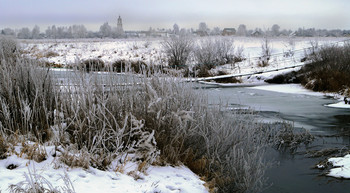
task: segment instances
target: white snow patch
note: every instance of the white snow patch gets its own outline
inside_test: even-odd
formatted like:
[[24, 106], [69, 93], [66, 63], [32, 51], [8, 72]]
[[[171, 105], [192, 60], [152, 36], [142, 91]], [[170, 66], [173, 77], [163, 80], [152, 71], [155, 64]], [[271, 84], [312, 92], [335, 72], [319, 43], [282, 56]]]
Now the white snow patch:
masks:
[[338, 178], [350, 178], [350, 154], [347, 155], [343, 157], [331, 158], [327, 160], [331, 163], [332, 163], [333, 166], [337, 168], [335, 168], [331, 169], [328, 175], [329, 176], [335, 177]]
[[[183, 193], [207, 193], [208, 191], [205, 187], [202, 180], [185, 166], [174, 167], [168, 166], [161, 167], [159, 166], [150, 166], [145, 174], [138, 172], [136, 163], [126, 163], [123, 173], [116, 171], [116, 168], [112, 168], [108, 171], [103, 171], [90, 167], [89, 169], [75, 168], [69, 168], [58, 161], [58, 157], [53, 157], [50, 152], [54, 150], [53, 146], [44, 147], [48, 153], [47, 159], [39, 163], [13, 155], [10, 156], [0, 161], [0, 193], [11, 192], [8, 188], [11, 184], [17, 184], [22, 181], [25, 181], [25, 174], [38, 174], [43, 177], [52, 184], [52, 187], [60, 187], [64, 186], [63, 176], [67, 174], [74, 188], [77, 193], [92, 192], [119, 192], [142, 193], [147, 192], [151, 193], [155, 192], [174, 193], [180, 192]], [[135, 179], [130, 172], [139, 176]]]
[[324, 106], [336, 108], [349, 108], [350, 110], [350, 104], [345, 104], [345, 102], [344, 101], [340, 101], [340, 102], [333, 104], [329, 104]]
[[277, 92], [285, 93], [298, 94], [308, 95], [317, 96], [323, 96], [324, 94], [325, 93], [316, 92], [306, 89], [299, 84], [274, 84], [270, 85], [266, 85], [262, 86], [252, 87], [253, 89], [257, 89], [270, 91]]

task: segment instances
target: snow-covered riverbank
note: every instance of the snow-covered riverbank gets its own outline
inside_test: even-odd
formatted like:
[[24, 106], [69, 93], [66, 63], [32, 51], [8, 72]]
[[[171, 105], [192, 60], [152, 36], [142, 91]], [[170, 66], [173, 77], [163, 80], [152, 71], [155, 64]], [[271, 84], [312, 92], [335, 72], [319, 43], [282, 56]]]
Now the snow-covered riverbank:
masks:
[[0, 161], [0, 193], [10, 192], [9, 186], [16, 185], [18, 186], [13, 188], [23, 188], [27, 190], [32, 187], [34, 182], [39, 183], [49, 190], [59, 190], [63, 192], [73, 191], [78, 193], [93, 192], [112, 192], [149, 193], [158, 192], [171, 193], [175, 192], [190, 193], [204, 193], [208, 192], [202, 180], [185, 166], [174, 167], [170, 166], [152, 166], [144, 173], [138, 172], [136, 163], [128, 162], [121, 166], [115, 162], [107, 172], [90, 167], [88, 169], [78, 168], [72, 168], [68, 167], [59, 161], [60, 157], [54, 146], [45, 146], [41, 147], [47, 156], [45, 160], [39, 163], [33, 160], [26, 159], [26, 154], [21, 153], [22, 145], [15, 146], [16, 151], [10, 156]]

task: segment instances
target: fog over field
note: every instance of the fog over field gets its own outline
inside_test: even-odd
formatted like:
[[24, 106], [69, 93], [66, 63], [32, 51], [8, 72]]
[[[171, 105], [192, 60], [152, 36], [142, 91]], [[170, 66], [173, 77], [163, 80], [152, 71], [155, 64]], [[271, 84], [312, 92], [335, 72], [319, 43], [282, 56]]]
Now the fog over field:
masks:
[[282, 28], [295, 30], [300, 27], [310, 28], [345, 29], [350, 27], [348, 10], [350, 9], [350, 2], [346, 0], [325, 0], [323, 1], [311, 0], [306, 1], [302, 0], [286, 1], [274, 0], [250, 0], [246, 1], [234, 0], [219, 0], [215, 1], [205, 0], [195, 0], [189, 1], [181, 0], [173, 1], [151, 0], [116, 1], [110, 0], [94, 1], [96, 0], [79, 0], [71, 1], [67, 0], [57, 1], [37, 0], [33, 1], [23, 0], [0, 0], [0, 29], [7, 27], [15, 28], [24, 27], [31, 27], [37, 24], [43, 29], [50, 25], [63, 25], [82, 24], [86, 25], [89, 30], [97, 30], [100, 25], [104, 22], [114, 23], [118, 15], [123, 16], [125, 23], [125, 29], [130, 30], [136, 30], [147, 29], [151, 26], [154, 28], [169, 28], [176, 22], [182, 27], [189, 28], [193, 27], [196, 28], [199, 22], [206, 22], [211, 27], [236, 27], [240, 24], [244, 24], [251, 28], [259, 27], [265, 29], [276, 23], [282, 26]]

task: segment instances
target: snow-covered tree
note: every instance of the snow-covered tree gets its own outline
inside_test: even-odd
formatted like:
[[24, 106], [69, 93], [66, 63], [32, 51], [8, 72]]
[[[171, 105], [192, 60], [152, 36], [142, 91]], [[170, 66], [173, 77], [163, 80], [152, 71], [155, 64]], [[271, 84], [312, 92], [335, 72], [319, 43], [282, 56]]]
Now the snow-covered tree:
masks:
[[14, 36], [15, 35], [15, 31], [14, 30], [9, 28], [4, 28], [6, 29], [2, 29], [1, 32], [2, 35], [9, 35]]
[[173, 26], [173, 33], [175, 34], [179, 34], [180, 30], [179, 31], [179, 26], [175, 23]]
[[99, 31], [101, 35], [101, 37], [111, 37], [112, 33], [112, 29], [110, 25], [107, 23], [109, 22], [105, 22], [104, 24], [100, 26], [100, 30]]
[[273, 37], [274, 36], [278, 36], [280, 33], [279, 29], [280, 31], [280, 26], [276, 24], [274, 24], [271, 29]]
[[72, 32], [73, 38], [85, 38], [87, 35], [87, 30], [84, 25], [73, 25], [72, 28]]
[[27, 39], [31, 38], [31, 33], [29, 28], [25, 27], [23, 28], [21, 28], [18, 33], [17, 36], [19, 39]]
[[211, 30], [211, 35], [221, 35], [222, 34], [222, 30], [218, 27], [214, 27], [212, 31]]
[[31, 34], [31, 38], [33, 39], [38, 39], [40, 36], [40, 27], [37, 25], [36, 24], [32, 30]]
[[199, 27], [198, 31], [200, 31], [204, 32], [208, 31], [208, 27], [206, 23], [205, 22], [201, 22], [199, 25]]
[[242, 36], [246, 36], [247, 34], [247, 30], [246, 25], [242, 24], [240, 24], [237, 30], [237, 35]]

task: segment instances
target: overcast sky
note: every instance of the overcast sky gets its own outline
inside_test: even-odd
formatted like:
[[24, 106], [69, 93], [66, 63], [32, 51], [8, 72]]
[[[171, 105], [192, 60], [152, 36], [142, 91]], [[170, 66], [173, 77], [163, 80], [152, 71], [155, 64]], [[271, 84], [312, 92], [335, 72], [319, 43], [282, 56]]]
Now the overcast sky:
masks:
[[258, 27], [264, 29], [270, 28], [274, 24], [278, 24], [284, 29], [296, 29], [299, 27], [312, 28], [310, 27], [333, 29], [350, 29], [350, 0], [0, 0], [0, 29], [7, 27], [15, 28], [26, 27], [32, 28], [36, 24], [40, 26], [42, 31], [49, 25], [66, 26], [74, 24], [84, 24], [89, 30], [98, 30], [100, 25], [107, 21], [112, 26], [116, 26], [116, 20], [119, 14], [123, 18], [124, 30], [130, 30], [147, 29], [152, 26], [154, 28], [171, 28], [175, 22], [181, 27], [197, 29], [200, 22], [206, 22], [209, 28], [218, 27], [233, 27], [237, 28], [239, 24], [245, 24], [249, 30]]

